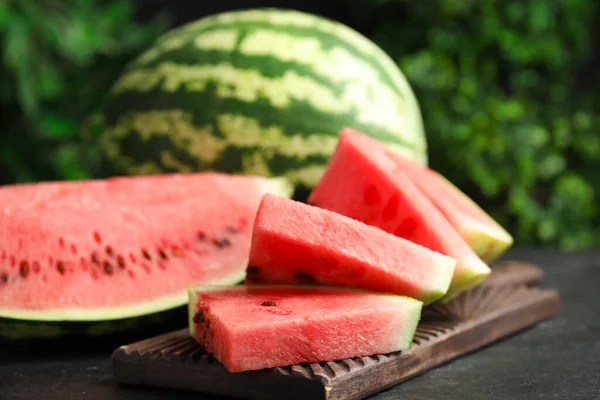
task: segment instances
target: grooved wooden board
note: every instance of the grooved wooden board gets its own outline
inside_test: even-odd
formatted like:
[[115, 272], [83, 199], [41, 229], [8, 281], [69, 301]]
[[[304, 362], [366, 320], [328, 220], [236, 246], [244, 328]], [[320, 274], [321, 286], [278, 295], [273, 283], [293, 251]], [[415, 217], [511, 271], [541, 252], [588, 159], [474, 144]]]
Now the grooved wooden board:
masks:
[[187, 328], [117, 348], [112, 356], [113, 372], [116, 380], [123, 383], [149, 385], [184, 389], [242, 398], [261, 399], [360, 399], [397, 384], [555, 315], [558, 311], [559, 297], [557, 291], [536, 287], [543, 278], [542, 270], [533, 265], [516, 262], [508, 262], [494, 267], [494, 272], [483, 284], [461, 295], [445, 305], [435, 305], [425, 309], [410, 350], [402, 352], [336, 361], [307, 364], [234, 374], [230, 373], [217, 361], [208, 354], [188, 335]]

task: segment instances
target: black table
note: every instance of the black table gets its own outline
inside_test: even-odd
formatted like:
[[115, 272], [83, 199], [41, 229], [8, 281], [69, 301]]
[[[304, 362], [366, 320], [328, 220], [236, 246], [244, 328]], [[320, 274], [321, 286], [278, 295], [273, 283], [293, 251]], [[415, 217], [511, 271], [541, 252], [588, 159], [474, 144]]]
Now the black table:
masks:
[[[547, 276], [544, 286], [558, 288], [563, 302], [559, 316], [503, 341], [376, 395], [372, 399], [402, 399], [421, 400], [470, 399], [551, 400], [600, 399], [600, 268], [600, 251], [563, 254], [559, 252], [521, 249], [509, 252], [504, 258], [516, 259], [534, 262], [545, 269]], [[216, 398], [200, 393], [116, 385], [112, 379], [109, 358], [112, 350], [132, 338], [121, 338], [119, 343], [107, 340], [57, 342], [51, 345], [41, 344], [25, 349], [13, 346], [0, 345], [0, 400], [17, 399], [97, 399], [101, 400], [124, 399], [195, 399]]]

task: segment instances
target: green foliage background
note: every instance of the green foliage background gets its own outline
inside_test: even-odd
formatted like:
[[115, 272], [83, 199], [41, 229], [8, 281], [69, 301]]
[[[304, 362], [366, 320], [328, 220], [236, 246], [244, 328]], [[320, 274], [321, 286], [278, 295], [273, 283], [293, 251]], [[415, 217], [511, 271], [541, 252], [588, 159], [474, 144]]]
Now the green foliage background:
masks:
[[97, 170], [99, 155], [93, 139], [82, 134], [89, 130], [81, 129], [86, 117], [99, 108], [112, 82], [117, 78], [125, 63], [151, 42], [168, 27], [164, 17], [144, 26], [133, 23], [133, 10], [129, 1], [123, 0], [102, 1], [90, 0], [0, 0], [0, 36], [2, 56], [0, 68], [0, 181], [33, 181], [53, 179], [79, 179], [94, 176]]
[[[351, 0], [345, 8], [343, 21], [371, 37], [398, 61], [415, 90], [421, 104], [429, 140], [431, 165], [446, 175], [511, 230], [519, 244], [546, 244], [568, 249], [591, 247], [600, 243], [600, 211], [597, 204], [600, 191], [600, 95], [598, 83], [585, 74], [596, 46], [592, 33], [599, 14], [595, 0], [441, 0], [419, 1], [397, 0]], [[36, 1], [0, 0], [0, 37], [4, 44], [0, 72], [0, 181], [28, 181], [48, 179], [78, 179], [97, 175], [95, 138], [84, 136], [86, 117], [101, 107], [102, 99], [124, 64], [168, 27], [163, 19], [141, 26], [133, 22], [131, 6], [126, 0], [103, 2], [96, 0]]]

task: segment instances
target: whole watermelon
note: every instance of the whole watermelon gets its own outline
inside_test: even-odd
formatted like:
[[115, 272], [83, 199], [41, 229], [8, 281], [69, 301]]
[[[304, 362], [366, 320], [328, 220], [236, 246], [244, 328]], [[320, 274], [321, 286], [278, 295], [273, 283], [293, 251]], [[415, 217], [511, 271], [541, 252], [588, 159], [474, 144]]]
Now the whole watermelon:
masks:
[[409, 84], [394, 62], [375, 44], [357, 32], [337, 22], [301, 12], [275, 9], [255, 9], [217, 14], [174, 29], [164, 35], [127, 67], [112, 89], [104, 117], [105, 128], [101, 142], [103, 155], [113, 174], [131, 174], [214, 170], [226, 172], [270, 176], [285, 176], [298, 185], [313, 186], [321, 175], [327, 161], [334, 149], [340, 129], [349, 126], [364, 132], [423, 163], [427, 162], [427, 148], [420, 109]]

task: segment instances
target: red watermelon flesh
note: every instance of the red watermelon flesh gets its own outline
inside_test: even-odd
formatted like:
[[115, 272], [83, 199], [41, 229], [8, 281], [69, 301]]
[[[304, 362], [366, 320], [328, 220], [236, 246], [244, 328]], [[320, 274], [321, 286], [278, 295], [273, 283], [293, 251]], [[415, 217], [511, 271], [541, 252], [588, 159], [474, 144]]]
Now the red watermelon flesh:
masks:
[[152, 313], [184, 305], [187, 300], [187, 287], [196, 284], [232, 284], [243, 280], [247, 263], [252, 225], [262, 195], [270, 191], [284, 195], [291, 195], [291, 187], [282, 180], [208, 173], [115, 178], [102, 180], [29, 184], [0, 187], [0, 318], [48, 321], [81, 321], [117, 319]]
[[456, 230], [445, 216], [417, 186], [406, 169], [399, 165], [395, 154], [379, 142], [350, 129], [344, 129], [341, 134], [337, 147], [322, 177], [309, 197], [309, 202], [319, 207], [337, 212], [396, 235], [458, 260], [450, 288], [443, 301], [449, 300], [459, 292], [476, 285], [488, 275], [491, 271]]
[[315, 283], [334, 286], [355, 287], [413, 297], [428, 304], [443, 296], [447, 291], [453, 275], [456, 260], [342, 215], [285, 198], [267, 194], [263, 198], [258, 210], [253, 232], [246, 283], [292, 284], [297, 283]]
[[295, 286], [257, 286], [224, 288], [190, 288], [189, 314], [191, 335], [231, 373], [304, 363], [328, 361], [400, 351], [410, 347], [421, 313], [422, 303], [412, 298], [364, 291], [325, 287]]

